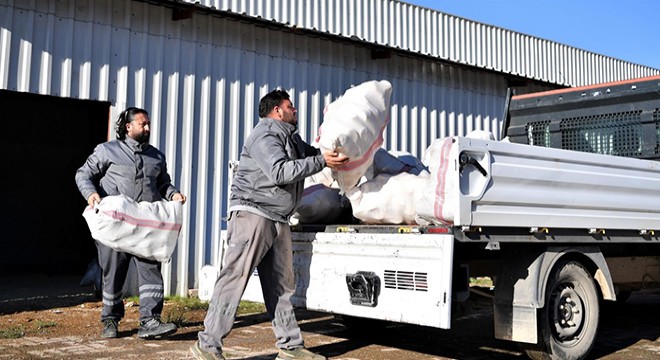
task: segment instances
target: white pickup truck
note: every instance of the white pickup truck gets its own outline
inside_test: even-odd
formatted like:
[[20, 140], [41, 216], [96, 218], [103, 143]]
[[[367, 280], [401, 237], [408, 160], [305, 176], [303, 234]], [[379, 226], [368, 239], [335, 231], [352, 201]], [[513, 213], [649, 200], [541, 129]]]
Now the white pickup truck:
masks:
[[584, 359], [589, 352], [597, 335], [600, 299], [614, 301], [642, 288], [660, 286], [660, 232], [660, 191], [660, 127], [660, 76], [632, 81], [519, 96], [511, 98], [505, 129], [511, 142], [506, 142], [456, 137], [458, 150], [453, 161], [457, 171], [453, 226], [344, 225], [294, 226], [294, 266], [297, 288], [294, 303], [304, 308], [357, 318], [376, 319], [450, 329], [452, 302], [468, 299], [470, 277], [488, 276], [494, 281], [493, 301], [496, 338], [517, 341], [533, 359]]

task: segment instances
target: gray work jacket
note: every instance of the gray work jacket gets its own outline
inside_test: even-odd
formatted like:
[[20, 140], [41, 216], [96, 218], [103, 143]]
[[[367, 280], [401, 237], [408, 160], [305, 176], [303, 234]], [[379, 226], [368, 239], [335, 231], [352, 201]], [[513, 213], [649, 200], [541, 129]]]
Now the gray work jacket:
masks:
[[164, 154], [147, 143], [141, 144], [128, 136], [124, 141], [114, 140], [98, 145], [82, 167], [77, 170], [75, 177], [78, 188], [86, 201], [95, 191], [102, 197], [122, 194], [136, 201], [146, 201], [151, 202], [158, 201], [164, 198], [168, 200], [178, 191], [171, 183], [171, 179], [168, 173]]
[[281, 222], [288, 222], [289, 217], [294, 213], [302, 196], [305, 178], [322, 170], [326, 165], [325, 160], [319, 149], [313, 147], [303, 141], [299, 135], [295, 126], [275, 119], [263, 118], [254, 128], [244, 143], [237, 172], [234, 176], [231, 188], [230, 201], [228, 211], [245, 210]]

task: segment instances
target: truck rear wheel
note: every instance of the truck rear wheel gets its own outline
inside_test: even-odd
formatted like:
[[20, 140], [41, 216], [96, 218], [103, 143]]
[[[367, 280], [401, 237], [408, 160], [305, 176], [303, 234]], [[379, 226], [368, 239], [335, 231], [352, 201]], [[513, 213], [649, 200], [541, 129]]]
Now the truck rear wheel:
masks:
[[595, 283], [590, 274], [579, 262], [562, 260], [555, 265], [546, 285], [545, 306], [539, 311], [538, 328], [538, 343], [534, 345], [524, 344], [524, 349], [529, 357], [536, 360], [576, 360], [585, 358], [592, 348], [596, 336], [599, 319], [599, 297]]

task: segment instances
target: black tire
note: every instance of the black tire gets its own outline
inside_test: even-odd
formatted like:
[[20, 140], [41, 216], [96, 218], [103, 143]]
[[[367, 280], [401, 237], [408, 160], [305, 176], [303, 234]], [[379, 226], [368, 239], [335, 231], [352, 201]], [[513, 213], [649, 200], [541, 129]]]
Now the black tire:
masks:
[[594, 343], [598, 329], [599, 317], [599, 297], [594, 280], [590, 274], [579, 262], [560, 260], [554, 267], [546, 285], [545, 300], [545, 305], [538, 313], [538, 343], [533, 345], [527, 344], [520, 344], [523, 349], [532, 360], [575, 360], [584, 359], [590, 351]]

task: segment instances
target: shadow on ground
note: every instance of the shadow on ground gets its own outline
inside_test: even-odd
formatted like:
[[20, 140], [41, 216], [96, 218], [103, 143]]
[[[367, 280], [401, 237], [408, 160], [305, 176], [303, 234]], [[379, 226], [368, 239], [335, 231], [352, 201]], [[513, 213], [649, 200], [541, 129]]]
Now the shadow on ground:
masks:
[[2, 273], [0, 277], [0, 314], [8, 314], [26, 311], [35, 311], [74, 306], [91, 301], [97, 301], [93, 286], [80, 286], [81, 275], [52, 275], [41, 273]]

